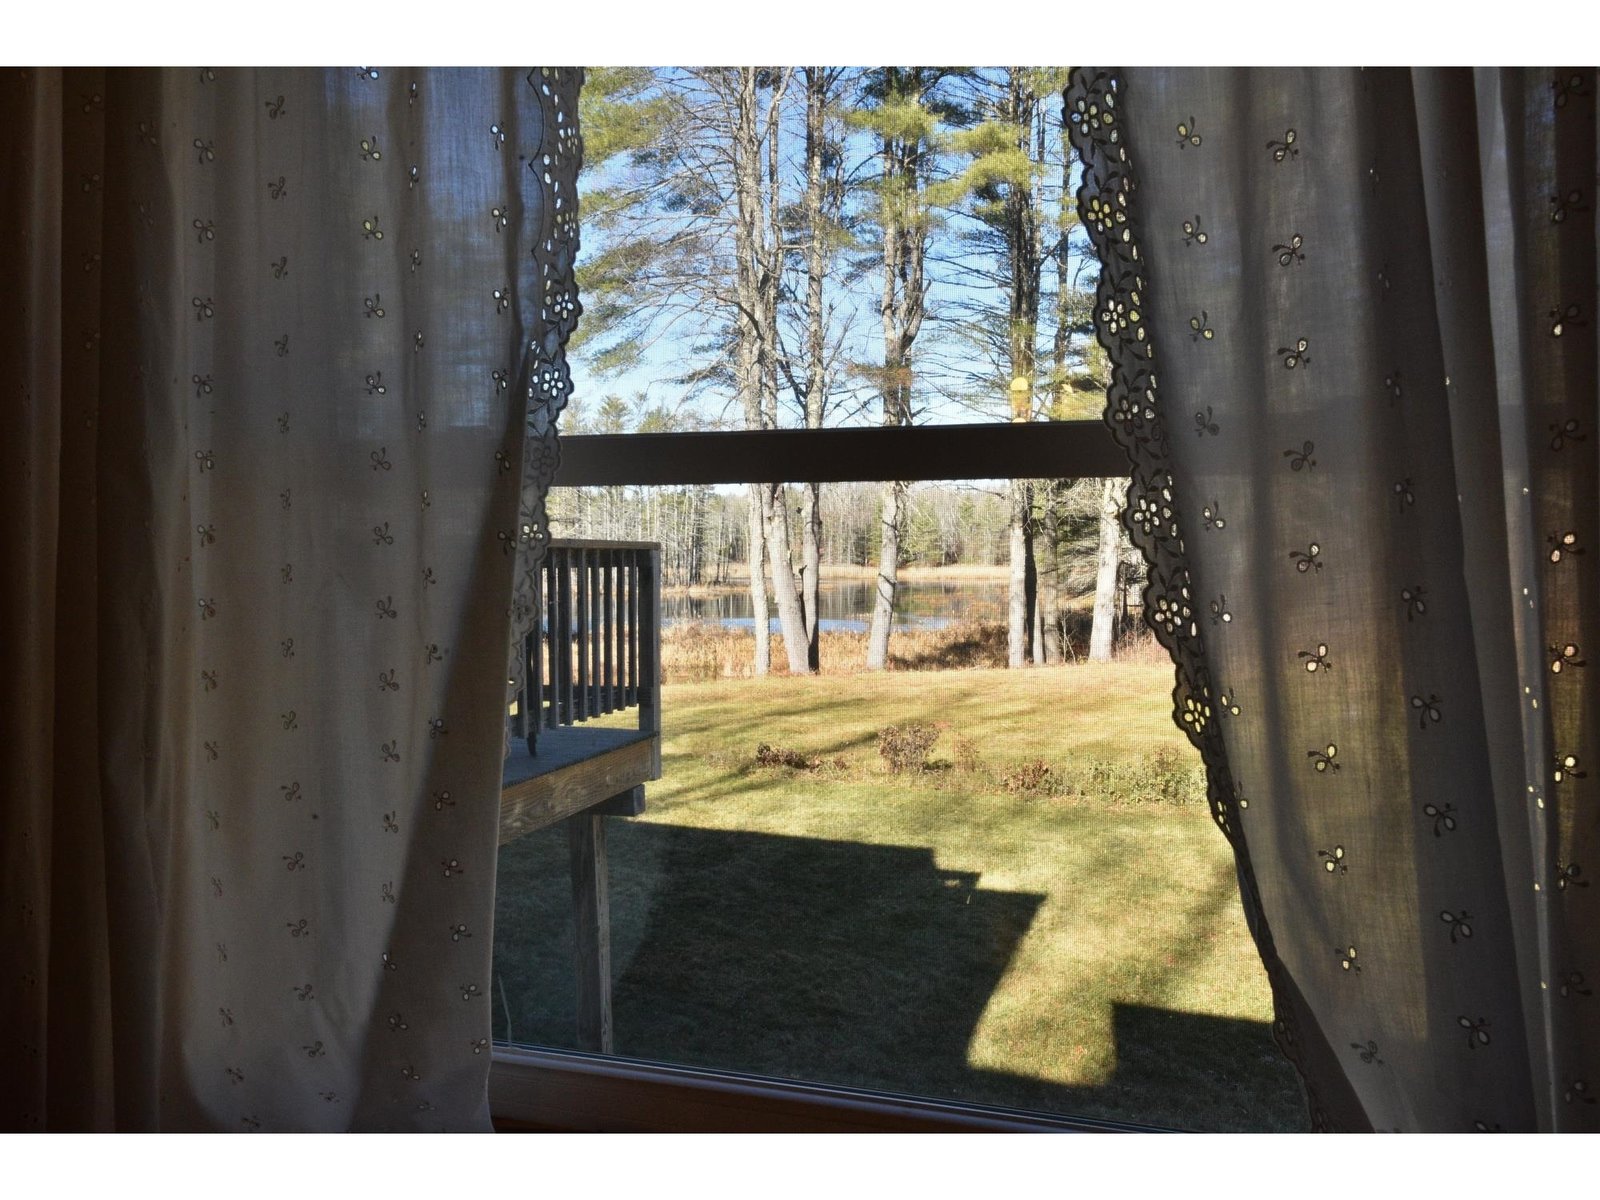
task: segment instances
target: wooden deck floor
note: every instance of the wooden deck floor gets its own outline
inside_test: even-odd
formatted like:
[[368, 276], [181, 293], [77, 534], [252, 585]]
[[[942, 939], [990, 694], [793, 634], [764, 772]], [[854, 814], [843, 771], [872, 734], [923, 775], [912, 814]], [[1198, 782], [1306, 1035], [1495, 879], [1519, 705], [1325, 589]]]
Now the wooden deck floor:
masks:
[[659, 736], [645, 730], [564, 726], [539, 731], [536, 756], [529, 756], [521, 744], [505, 763], [502, 783], [500, 844], [640, 787], [658, 775]]

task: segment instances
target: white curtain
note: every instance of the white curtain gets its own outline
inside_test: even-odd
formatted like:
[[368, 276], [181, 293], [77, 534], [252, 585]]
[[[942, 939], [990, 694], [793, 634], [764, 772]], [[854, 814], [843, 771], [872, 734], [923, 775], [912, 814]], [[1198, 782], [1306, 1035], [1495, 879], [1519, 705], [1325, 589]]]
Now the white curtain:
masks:
[[0, 981], [5, 1128], [288, 1130], [486, 1129], [490, 963], [498, 803], [510, 652], [532, 615], [524, 596], [544, 540], [542, 496], [553, 469], [553, 420], [569, 389], [561, 348], [578, 315], [572, 279], [579, 73], [569, 70], [9, 70], [0, 86], [0, 234], [17, 282], [0, 329], [0, 378], [5, 379], [3, 631], [15, 664], [3, 693], [3, 937], [19, 958]]
[[1317, 1128], [1404, 1130], [1593, 1130], [1600, 1127], [1600, 887], [1592, 886], [1600, 835], [1600, 617], [1596, 314], [1596, 82], [1593, 68], [1539, 70], [1077, 70], [1068, 93], [1074, 140], [1085, 165], [1079, 208], [1103, 263], [1096, 325], [1116, 367], [1107, 415], [1134, 464], [1128, 523], [1152, 564], [1145, 611], [1178, 665], [1177, 718], [1205, 754], [1213, 812], [1235, 849], [1245, 907], [1275, 990], [1278, 1040], [1305, 1077]]

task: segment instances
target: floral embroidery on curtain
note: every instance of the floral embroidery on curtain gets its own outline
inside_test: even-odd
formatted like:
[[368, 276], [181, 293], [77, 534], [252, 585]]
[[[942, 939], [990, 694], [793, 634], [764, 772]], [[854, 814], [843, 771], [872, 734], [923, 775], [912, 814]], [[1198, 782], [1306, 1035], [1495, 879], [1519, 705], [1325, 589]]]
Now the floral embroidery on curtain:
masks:
[[[1132, 200], [1136, 183], [1118, 112], [1119, 82], [1114, 71], [1075, 67], [1066, 93], [1071, 139], [1083, 167], [1076, 201], [1101, 266], [1095, 313], [1096, 332], [1113, 365], [1105, 418], [1133, 467], [1123, 520], [1149, 567], [1141, 598], [1147, 622], [1175, 662], [1174, 718], [1204, 758], [1211, 815], [1236, 851], [1246, 915], [1273, 986], [1275, 1006], [1274, 1036], [1307, 1085], [1315, 1128], [1326, 1128], [1327, 1119], [1300, 1057], [1296, 1014], [1282, 993], [1282, 974], [1250, 872], [1248, 850], [1236, 833], [1238, 816], [1251, 802], [1230, 776], [1216, 721], [1216, 711], [1184, 551], [1163, 413], [1158, 404], [1154, 355], [1143, 310], [1146, 281], [1132, 222]], [[1179, 148], [1203, 145], [1192, 118], [1179, 125]], [[1214, 336], [1204, 312], [1189, 322], [1195, 341]], [[1215, 502], [1203, 510], [1206, 529], [1221, 529], [1226, 525]], [[1187, 241], [1205, 243], [1198, 216], [1182, 229]], [[1195, 414], [1201, 435], [1218, 432], [1208, 412]]]
[[1079, 70], [1068, 91], [1073, 139], [1085, 166], [1079, 208], [1103, 267], [1096, 326], [1115, 367], [1106, 416], [1134, 466], [1127, 522], [1151, 565], [1145, 613], [1176, 662], [1175, 716], [1205, 757], [1212, 810], [1236, 851], [1244, 905], [1274, 989], [1278, 1040], [1305, 1078], [1317, 1128], [1477, 1129], [1593, 1127], [1595, 927], [1584, 871], [1598, 838], [1588, 766], [1598, 708], [1584, 662], [1600, 603], [1594, 573], [1579, 570], [1598, 506], [1594, 454], [1584, 452], [1595, 404], [1595, 227], [1574, 218], [1596, 165], [1592, 71]]
[[[239, 812], [239, 755], [275, 759], [278, 882], [268, 885], [231, 841], [202, 868], [216, 910], [215, 1021], [240, 1128], [321, 1124], [269, 1074], [271, 1057], [286, 1055], [335, 1125], [482, 1124], [494, 837], [497, 788], [481, 749], [502, 724], [458, 692], [479, 649], [466, 643], [483, 542], [471, 531], [497, 509], [522, 515], [519, 535], [496, 531], [497, 549], [531, 559], [541, 549], [543, 492], [550, 475], [542, 442], [568, 389], [562, 346], [576, 319], [574, 288], [577, 73], [545, 68], [503, 77], [363, 68], [322, 77], [202, 72], [188, 82], [192, 156], [177, 189], [196, 214], [187, 253], [193, 483], [196, 659], [202, 674], [197, 781], [211, 835], [250, 818]], [[232, 241], [229, 158], [252, 156], [265, 199], [243, 227], [265, 253], [250, 267], [222, 253]], [[206, 714], [243, 688], [272, 695], [264, 731], [232, 721], [216, 737]], [[240, 488], [278, 488], [277, 529], [247, 524]], [[229, 401], [263, 385], [282, 407], [241, 429]], [[363, 1046], [331, 1005], [381, 1013], [385, 1024]], [[272, 545], [276, 574], [249, 604], [237, 586], [263, 572]], [[365, 725], [369, 743], [332, 747], [318, 735]], [[239, 87], [256, 92], [258, 113], [240, 130]], [[345, 298], [329, 312], [307, 301], [331, 282]], [[267, 907], [283, 948], [262, 954]], [[520, 345], [522, 389], [507, 390], [507, 369]], [[230, 533], [247, 528], [252, 540], [230, 557]], [[324, 879], [337, 870], [343, 886], [371, 877], [345, 896]], [[358, 575], [367, 587], [365, 627], [359, 621]], [[512, 470], [532, 442], [520, 488]], [[243, 289], [235, 281], [248, 268], [260, 281]], [[251, 995], [228, 980], [247, 970]], [[286, 1024], [300, 1031], [269, 1051]], [[339, 910], [369, 908], [354, 925]], [[222, 1097], [201, 1100], [214, 1120]], [[239, 645], [246, 625], [260, 649]], [[329, 278], [329, 261], [352, 274]]]
[[[15, 72], [4, 79], [4, 99], [31, 115], [0, 143], [32, 190], [4, 193], [7, 211], [21, 213], [29, 312], [64, 323], [65, 339], [6, 330], [5, 360], [29, 362], [28, 430], [60, 438], [61, 466], [39, 456], [29, 492], [56, 506], [33, 519], [73, 531], [23, 598], [73, 651], [47, 680], [31, 669], [20, 712], [46, 720], [57, 761], [31, 766], [15, 810], [49, 870], [20, 872], [4, 886], [23, 900], [27, 977], [48, 1006], [0, 995], [18, 1018], [4, 1061], [26, 1063], [21, 1123], [46, 1128], [277, 1130], [487, 1129], [489, 983], [508, 649], [520, 645], [529, 575], [546, 540], [542, 498], [554, 469], [554, 419], [570, 388], [563, 348], [575, 322], [579, 70], [348, 67]], [[61, 1051], [67, 1044], [95, 1066], [78, 1071]], [[82, 772], [58, 748], [81, 746]]]

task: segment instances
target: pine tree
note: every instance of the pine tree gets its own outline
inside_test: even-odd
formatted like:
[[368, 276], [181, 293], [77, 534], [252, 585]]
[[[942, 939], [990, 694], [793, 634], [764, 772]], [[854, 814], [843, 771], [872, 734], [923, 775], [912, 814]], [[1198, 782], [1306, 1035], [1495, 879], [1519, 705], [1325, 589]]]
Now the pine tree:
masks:
[[[1062, 91], [1065, 69], [1008, 67], [975, 75], [977, 106], [985, 119], [956, 139], [957, 148], [970, 160], [961, 178], [968, 197], [965, 210], [978, 223], [965, 240], [980, 261], [972, 272], [991, 287], [963, 305], [957, 343], [975, 348], [989, 364], [967, 371], [978, 396], [1001, 396], [1012, 422], [1059, 418], [1072, 358], [1073, 286], [1063, 280], [1063, 263], [1070, 267], [1072, 222], [1065, 214], [1071, 164], [1059, 120], [1051, 121], [1048, 97]], [[1008, 665], [1061, 661], [1057, 545], [1060, 537], [1062, 481], [1015, 480], [1009, 481]], [[1057, 264], [1055, 311], [1046, 306], [1045, 264]], [[1045, 354], [1041, 354], [1042, 318], [1049, 313], [1056, 327]], [[1061, 184], [1055, 197], [1047, 195], [1046, 181], [1055, 164], [1059, 164]], [[1051, 362], [1048, 372], [1040, 372], [1041, 358]], [[1002, 301], [1004, 318], [994, 320]]]
[[[852, 114], [853, 124], [872, 133], [878, 141], [879, 175], [873, 186], [875, 203], [870, 221], [877, 227], [881, 280], [880, 313], [884, 363], [875, 373], [883, 426], [896, 427], [913, 424], [913, 348], [927, 315], [927, 259], [949, 125], [966, 121], [966, 113], [948, 100], [949, 82], [964, 73], [947, 68], [882, 67], [869, 70], [863, 81], [861, 106]], [[901, 551], [900, 539], [905, 517], [906, 483], [894, 480], [884, 485], [881, 500], [879, 558], [866, 661], [869, 670], [886, 668]]]

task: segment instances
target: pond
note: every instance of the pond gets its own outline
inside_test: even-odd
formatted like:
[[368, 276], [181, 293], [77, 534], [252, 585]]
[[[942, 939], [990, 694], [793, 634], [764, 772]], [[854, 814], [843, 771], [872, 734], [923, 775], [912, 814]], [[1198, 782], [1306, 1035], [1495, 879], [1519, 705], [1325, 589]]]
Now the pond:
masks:
[[[895, 607], [897, 629], [932, 629], [967, 620], [996, 621], [1006, 618], [1007, 584], [997, 581], [946, 581], [910, 580], [898, 584]], [[661, 598], [664, 623], [700, 622], [747, 628], [753, 627], [752, 601], [748, 589], [736, 588], [705, 594], [666, 593]], [[819, 587], [820, 625], [822, 630], [864, 632], [869, 628], [874, 588], [872, 580], [824, 580]], [[774, 632], [780, 631], [774, 604], [770, 624]]]

